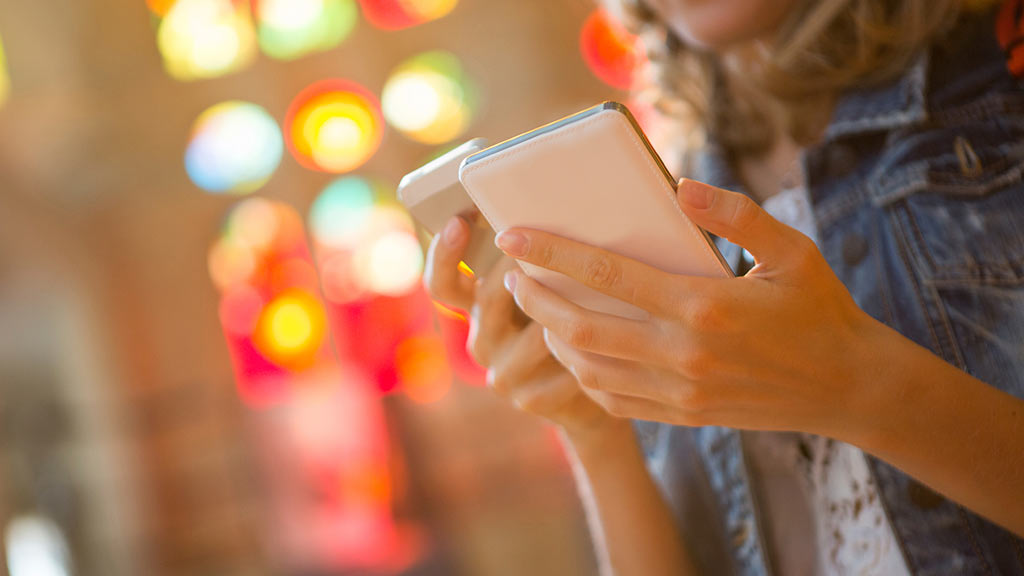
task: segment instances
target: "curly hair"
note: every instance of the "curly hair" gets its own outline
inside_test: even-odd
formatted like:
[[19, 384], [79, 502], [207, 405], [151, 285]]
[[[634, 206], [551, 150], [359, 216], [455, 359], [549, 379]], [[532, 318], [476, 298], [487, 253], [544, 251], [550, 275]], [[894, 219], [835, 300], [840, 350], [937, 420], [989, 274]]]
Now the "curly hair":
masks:
[[808, 119], [816, 108], [824, 109], [830, 97], [852, 87], [876, 84], [896, 77], [926, 47], [952, 26], [962, 10], [984, 9], [998, 0], [802, 0], [783, 22], [771, 46], [746, 46], [742, 55], [736, 51], [716, 54], [689, 47], [641, 0], [602, 0], [606, 7], [644, 40], [649, 57], [652, 98], [661, 112], [676, 119], [684, 118], [736, 154], [755, 154], [767, 151], [777, 135], [766, 114], [774, 107], [783, 119], [782, 129], [798, 143], [806, 145], [815, 139], [820, 126]]

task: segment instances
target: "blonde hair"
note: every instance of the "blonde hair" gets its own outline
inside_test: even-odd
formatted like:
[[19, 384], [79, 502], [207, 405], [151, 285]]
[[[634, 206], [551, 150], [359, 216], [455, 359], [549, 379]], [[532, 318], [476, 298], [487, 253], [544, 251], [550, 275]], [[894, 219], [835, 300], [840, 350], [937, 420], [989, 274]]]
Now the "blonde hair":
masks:
[[816, 107], [822, 109], [831, 97], [855, 86], [866, 86], [890, 80], [902, 72], [925, 47], [950, 28], [962, 9], [983, 9], [998, 0], [801, 0], [781, 25], [771, 45], [744, 46], [745, 53], [712, 54], [687, 47], [642, 0], [603, 0], [606, 6], [644, 39], [649, 51], [652, 98], [663, 113], [675, 119], [686, 118], [735, 154], [757, 154], [767, 151], [777, 135], [766, 117], [772, 106], [783, 120], [782, 129], [799, 144], [808, 144], [816, 138], [820, 123], [806, 121]]

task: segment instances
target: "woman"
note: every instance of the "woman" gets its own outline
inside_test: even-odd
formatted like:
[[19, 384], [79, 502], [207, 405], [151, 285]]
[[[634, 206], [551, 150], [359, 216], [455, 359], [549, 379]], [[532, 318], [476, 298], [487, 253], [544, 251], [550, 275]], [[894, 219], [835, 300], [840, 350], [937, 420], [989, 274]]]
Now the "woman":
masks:
[[[728, 280], [674, 276], [604, 251], [533, 230], [506, 230], [496, 241], [509, 257], [501, 270], [476, 283], [456, 271], [469, 229], [456, 218], [431, 245], [425, 281], [436, 299], [472, 312], [471, 351], [486, 366], [493, 390], [558, 425], [575, 458], [577, 477], [605, 572], [617, 574], [1024, 574], [1024, 276], [1024, 62], [1017, 52], [1022, 8], [1018, 1], [914, 0], [634, 0], [619, 6], [649, 42], [667, 109], [695, 120], [706, 141], [693, 149], [677, 198], [690, 219], [719, 237], [739, 276]], [[651, 312], [647, 321], [625, 320], [580, 309], [520, 273], [513, 258], [557, 270]]]

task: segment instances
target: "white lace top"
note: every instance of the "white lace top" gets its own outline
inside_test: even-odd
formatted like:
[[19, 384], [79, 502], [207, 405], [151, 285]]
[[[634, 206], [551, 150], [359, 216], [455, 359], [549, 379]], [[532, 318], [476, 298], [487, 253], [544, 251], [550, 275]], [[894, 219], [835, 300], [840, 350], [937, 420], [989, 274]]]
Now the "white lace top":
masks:
[[[909, 576], [909, 571], [881, 503], [864, 454], [856, 447], [830, 439], [802, 433], [762, 432], [743, 432], [743, 441], [766, 535], [767, 552], [777, 574], [828, 576], [866, 575]], [[785, 189], [764, 202], [763, 207], [776, 218], [817, 240], [813, 213], [804, 187]]]

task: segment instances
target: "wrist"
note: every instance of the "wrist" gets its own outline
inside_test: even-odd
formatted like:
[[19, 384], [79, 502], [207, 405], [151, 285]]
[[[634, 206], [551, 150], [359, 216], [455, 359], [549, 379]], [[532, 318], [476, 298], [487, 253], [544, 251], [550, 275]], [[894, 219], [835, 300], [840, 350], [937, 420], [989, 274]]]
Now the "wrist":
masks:
[[912, 391], [914, 364], [919, 356], [916, 345], [891, 328], [864, 313], [864, 320], [856, 331], [855, 343], [849, 348], [850, 354], [846, 355], [850, 363], [844, 373], [850, 375], [848, 383], [849, 396], [837, 405], [840, 412], [834, 420], [839, 429], [829, 435], [872, 452], [889, 442], [899, 433], [898, 426], [907, 418], [903, 411], [908, 404], [906, 399], [913, 396]]
[[610, 417], [599, 424], [585, 427], [560, 427], [560, 432], [564, 440], [584, 466], [588, 468], [599, 462], [615, 461], [609, 456], [622, 454], [631, 450], [637, 450], [635, 435], [631, 420], [614, 417]]

